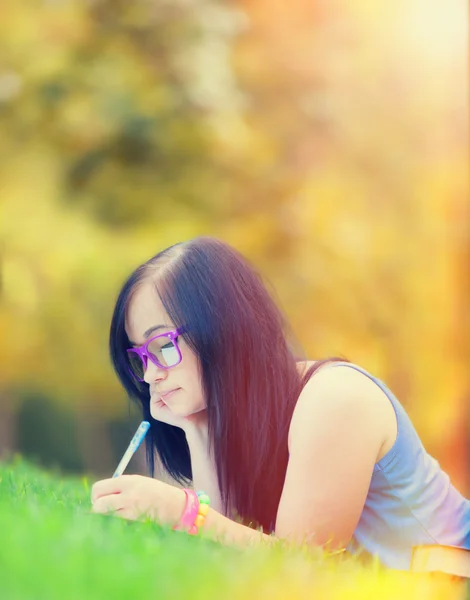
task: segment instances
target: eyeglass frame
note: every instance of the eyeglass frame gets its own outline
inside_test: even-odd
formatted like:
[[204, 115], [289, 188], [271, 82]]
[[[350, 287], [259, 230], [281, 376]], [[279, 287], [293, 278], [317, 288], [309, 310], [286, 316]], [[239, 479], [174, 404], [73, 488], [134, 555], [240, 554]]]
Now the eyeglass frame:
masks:
[[[184, 332], [184, 328], [180, 327], [172, 331], [157, 335], [152, 337], [142, 345], [134, 348], [128, 348], [127, 353], [128, 355], [132, 353], [137, 354], [141, 360], [144, 368], [144, 376], [148, 366], [148, 359], [158, 367], [167, 370], [171, 369], [181, 363], [182, 359], [182, 354], [176, 339], [178, 337]], [[178, 353], [179, 358], [178, 362], [173, 365], [169, 366], [162, 365], [148, 350], [148, 346], [154, 339], [164, 337], [166, 337], [172, 341]], [[128, 369], [134, 379], [140, 382], [144, 382], [146, 380], [138, 377], [132, 370], [129, 365]]]

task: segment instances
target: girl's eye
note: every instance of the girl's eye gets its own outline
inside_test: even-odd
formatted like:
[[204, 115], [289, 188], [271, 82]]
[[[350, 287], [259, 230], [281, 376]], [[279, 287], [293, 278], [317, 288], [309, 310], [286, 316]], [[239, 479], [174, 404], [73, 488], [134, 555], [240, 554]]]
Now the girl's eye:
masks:
[[161, 346], [160, 350], [166, 349], [170, 349], [174, 348], [178, 340], [178, 337], [177, 337], [173, 339], [175, 340], [174, 341], [172, 340], [165, 344], [166, 345]]

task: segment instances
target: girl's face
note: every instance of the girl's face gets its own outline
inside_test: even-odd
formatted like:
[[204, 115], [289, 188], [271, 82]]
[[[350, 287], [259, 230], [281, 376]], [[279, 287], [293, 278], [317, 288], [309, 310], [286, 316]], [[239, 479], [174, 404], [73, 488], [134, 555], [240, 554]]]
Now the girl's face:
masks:
[[[174, 421], [168, 413], [168, 409], [176, 417], [185, 418], [204, 410], [206, 407], [197, 357], [180, 335], [177, 340], [182, 356], [181, 362], [175, 366], [168, 369], [163, 369], [149, 360], [146, 368], [144, 379], [149, 385], [150, 401], [150, 411], [153, 418], [172, 424], [180, 424]], [[176, 326], [169, 318], [159, 298], [152, 281], [148, 280], [138, 286], [131, 299], [127, 313], [126, 324], [126, 333], [133, 346], [140, 346], [153, 336], [175, 330]]]

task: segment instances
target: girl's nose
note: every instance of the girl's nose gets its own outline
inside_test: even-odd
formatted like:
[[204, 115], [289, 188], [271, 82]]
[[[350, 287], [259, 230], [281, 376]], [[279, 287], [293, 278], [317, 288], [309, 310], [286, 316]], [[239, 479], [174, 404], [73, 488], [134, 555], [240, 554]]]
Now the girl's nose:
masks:
[[154, 382], [166, 378], [166, 370], [161, 368], [152, 362], [153, 361], [148, 360], [147, 365], [144, 376], [144, 381], [149, 385]]

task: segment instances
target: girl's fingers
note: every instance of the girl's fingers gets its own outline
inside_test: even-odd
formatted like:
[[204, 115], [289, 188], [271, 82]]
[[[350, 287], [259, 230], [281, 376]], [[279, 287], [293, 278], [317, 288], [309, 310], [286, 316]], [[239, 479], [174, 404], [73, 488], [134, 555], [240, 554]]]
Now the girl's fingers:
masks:
[[91, 498], [93, 505], [99, 497], [114, 494], [119, 494], [129, 487], [133, 477], [132, 475], [123, 475], [118, 477], [101, 480], [92, 485]]
[[102, 496], [98, 498], [93, 502], [92, 511], [96, 513], [100, 513], [104, 514], [118, 511], [124, 509], [124, 505], [121, 494], [111, 494], [106, 496]]

